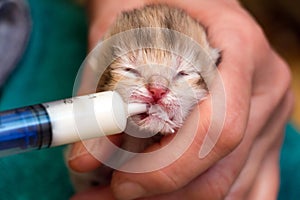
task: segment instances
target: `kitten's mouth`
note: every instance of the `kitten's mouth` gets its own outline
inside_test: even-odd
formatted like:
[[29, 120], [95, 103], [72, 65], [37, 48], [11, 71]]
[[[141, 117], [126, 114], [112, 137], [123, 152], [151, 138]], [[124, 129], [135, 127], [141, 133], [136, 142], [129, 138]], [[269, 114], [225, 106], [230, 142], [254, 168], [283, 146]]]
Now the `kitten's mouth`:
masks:
[[143, 114], [138, 114], [138, 115], [142, 121], [143, 120], [147, 118], [148, 116], [149, 118], [149, 114], [147, 113], [141, 113]]
[[149, 105], [149, 108], [147, 112], [139, 114], [137, 116], [141, 121], [149, 119], [156, 119], [163, 122], [168, 126], [164, 126], [168, 129], [167, 131], [171, 133], [175, 133], [175, 130], [171, 127], [176, 127], [176, 124], [171, 120], [173, 119], [169, 117], [168, 112], [163, 109], [162, 106], [161, 106], [157, 104]]

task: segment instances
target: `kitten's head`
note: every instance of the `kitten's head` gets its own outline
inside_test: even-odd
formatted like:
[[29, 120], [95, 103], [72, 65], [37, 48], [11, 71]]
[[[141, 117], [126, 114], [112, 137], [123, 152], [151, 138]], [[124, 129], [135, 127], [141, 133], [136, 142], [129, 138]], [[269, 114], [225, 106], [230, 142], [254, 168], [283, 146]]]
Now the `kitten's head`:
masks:
[[102, 54], [107, 54], [100, 56], [99, 60], [104, 60], [110, 63], [101, 78], [98, 87], [98, 91], [109, 90], [117, 90], [127, 103], [134, 102], [148, 103], [150, 107], [148, 112], [131, 117], [131, 121], [136, 124], [142, 129], [151, 131], [152, 132], [171, 133], [177, 130], [182, 124], [184, 120], [193, 106], [207, 95], [208, 89], [207, 84], [212, 77], [211, 73], [219, 56], [219, 51], [211, 48], [208, 42], [204, 28], [196, 21], [190, 17], [182, 10], [161, 5], [152, 5], [144, 8], [131, 11], [122, 14], [116, 21], [104, 38], [109, 40], [103, 46]]
[[127, 103], [146, 103], [150, 106], [148, 112], [132, 116], [130, 122], [138, 125], [141, 129], [155, 133], [159, 132], [163, 134], [172, 133], [176, 131], [182, 125], [184, 120], [194, 105], [205, 97], [208, 91], [207, 86], [201, 74], [200, 66], [195, 66], [190, 62], [181, 56], [164, 50], [143, 48], [128, 53], [117, 58], [109, 67], [104, 74], [103, 82], [99, 84], [99, 90], [113, 90], [118, 91]]

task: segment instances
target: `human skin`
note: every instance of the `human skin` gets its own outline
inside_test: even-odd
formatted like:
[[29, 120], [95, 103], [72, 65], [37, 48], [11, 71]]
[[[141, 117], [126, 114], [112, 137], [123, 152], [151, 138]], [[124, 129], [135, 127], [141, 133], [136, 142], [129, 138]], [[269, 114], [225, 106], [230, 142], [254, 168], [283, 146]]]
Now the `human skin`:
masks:
[[[166, 3], [183, 9], [207, 28], [210, 44], [222, 50], [222, 61], [218, 67], [219, 73], [222, 79], [226, 97], [226, 116], [225, 121], [214, 121], [223, 125], [221, 134], [211, 153], [199, 160], [199, 150], [206, 134], [211, 116], [209, 98], [198, 106], [199, 111], [194, 111], [183, 126], [183, 130], [188, 130], [193, 124], [192, 117], [201, 113], [196, 136], [186, 152], [175, 162], [164, 168], [148, 173], [127, 173], [115, 170], [110, 186], [95, 188], [75, 195], [72, 199], [139, 199], [160, 199], [164, 200], [181, 199], [276, 199], [279, 183], [279, 154], [283, 136], [284, 127], [290, 115], [293, 105], [293, 96], [290, 89], [291, 76], [287, 65], [270, 46], [261, 29], [249, 14], [234, 0], [189, 0], [185, 1], [177, 0], [134, 0], [125, 3], [121, 0], [90, 0], [89, 5], [90, 21], [89, 46], [91, 50], [103, 35], [119, 12], [151, 3]], [[72, 169], [83, 172], [92, 170], [102, 164], [87, 152], [82, 143], [75, 143], [72, 149], [69, 164]], [[165, 137], [161, 142], [150, 147], [151, 151], [158, 149], [169, 141], [171, 137]], [[119, 142], [118, 136], [113, 136], [112, 141]]]

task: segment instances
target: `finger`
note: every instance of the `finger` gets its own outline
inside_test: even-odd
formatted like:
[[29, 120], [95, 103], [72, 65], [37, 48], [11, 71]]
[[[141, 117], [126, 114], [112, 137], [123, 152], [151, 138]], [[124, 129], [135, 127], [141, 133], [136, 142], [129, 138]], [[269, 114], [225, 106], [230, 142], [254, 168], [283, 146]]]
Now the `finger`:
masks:
[[[290, 70], [288, 66], [280, 56], [273, 51], [270, 51], [268, 55], [263, 53], [264, 59], [262, 59], [260, 67], [256, 67], [254, 75], [253, 84], [254, 82], [253, 91], [253, 96], [257, 98], [262, 98], [266, 100], [264, 101], [269, 101], [270, 107], [271, 108], [280, 102], [282, 97], [286, 92], [289, 88], [291, 84], [291, 74]], [[262, 55], [253, 58], [256, 59]], [[265, 111], [268, 112], [268, 110]], [[263, 109], [265, 108], [260, 108]]]
[[257, 199], [276, 200], [277, 196], [279, 187], [279, 152], [278, 148], [274, 150], [273, 151], [273, 152], [269, 154], [268, 155], [263, 162], [258, 172], [255, 182], [253, 183], [253, 187], [247, 199], [251, 200], [252, 199]]
[[143, 5], [144, 5], [144, 1], [140, 0], [134, 0], [128, 1], [124, 4], [123, 2], [106, 0], [90, 0], [88, 6], [90, 23], [89, 36], [89, 50], [93, 49], [109, 28], [113, 23], [118, 15], [119, 14], [123, 11], [128, 10], [139, 7]]
[[67, 156], [68, 161], [68, 165], [74, 170], [78, 172], [85, 172], [90, 171], [95, 169], [101, 165], [101, 163], [99, 159], [100, 155], [103, 160], [104, 160], [109, 157], [112, 153], [112, 149], [110, 147], [110, 143], [111, 141], [114, 145], [119, 146], [121, 142], [121, 137], [118, 135], [109, 136], [109, 141], [106, 138], [102, 139], [101, 138], [97, 139], [93, 139], [76, 143], [72, 145], [70, 150]]
[[107, 200], [115, 200], [115, 199], [112, 194], [111, 189], [108, 187], [94, 187], [90, 189], [83, 192], [78, 193], [74, 195], [71, 199], [72, 200]]
[[96, 167], [100, 165], [100, 162], [92, 156], [90, 154], [85, 147], [81, 142], [80, 142], [73, 144], [70, 148], [68, 155], [67, 153], [68, 166], [73, 170], [78, 172], [82, 172], [92, 170], [96, 168]]
[[[283, 135], [283, 130], [286, 122], [291, 114], [293, 105], [293, 95], [289, 89], [286, 94], [277, 109], [273, 113], [263, 129], [262, 128], [261, 134], [256, 140], [252, 147], [248, 157], [249, 157], [243, 169], [232, 188], [231, 188], [229, 196], [234, 197], [240, 199], [245, 199], [247, 194], [249, 194], [248, 191], [250, 191], [256, 180], [257, 174], [260, 174], [261, 167], [265, 161], [262, 159], [267, 159], [271, 153], [273, 157], [274, 155], [273, 151], [278, 152], [282, 143]], [[250, 140], [245, 136], [245, 142]], [[276, 167], [279, 163], [271, 163], [277, 165], [271, 167]], [[277, 152], [277, 160], [279, 156]]]
[[[279, 134], [279, 138], [277, 135], [277, 141], [272, 141], [274, 139], [270, 138], [271, 141], [268, 141], [267, 137], [271, 135], [268, 134], [263, 140], [259, 140], [253, 147], [248, 159], [246, 163], [243, 167], [241, 172], [237, 178], [236, 176], [234, 184], [230, 189], [229, 193], [227, 196], [228, 199], [256, 199], [256, 198], [249, 198], [249, 194], [251, 196], [254, 190], [257, 190], [257, 185], [261, 178], [260, 178], [263, 169], [262, 169], [264, 165], [268, 164], [270, 169], [273, 176], [273, 180], [271, 179], [267, 179], [273, 184], [277, 184], [276, 180], [277, 180], [279, 175], [277, 171], [272, 170], [278, 168], [278, 162], [273, 161], [274, 159], [278, 161], [279, 155], [279, 151], [282, 140], [282, 134]], [[273, 196], [277, 194], [277, 190], [274, 188], [268, 192]], [[271, 148], [269, 147], [273, 145], [272, 151], [266, 148]], [[272, 157], [272, 163], [270, 158], [268, 157]], [[276, 154], [272, 152], [278, 153]], [[275, 159], [275, 155], [277, 158]], [[278, 135], [278, 133], [275, 134]]]

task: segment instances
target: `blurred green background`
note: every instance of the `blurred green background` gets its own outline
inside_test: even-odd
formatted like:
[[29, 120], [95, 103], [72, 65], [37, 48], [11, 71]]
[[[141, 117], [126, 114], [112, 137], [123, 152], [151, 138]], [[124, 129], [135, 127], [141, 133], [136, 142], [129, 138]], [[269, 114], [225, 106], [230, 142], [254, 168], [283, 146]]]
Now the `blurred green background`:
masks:
[[[0, 106], [0, 110], [56, 100], [72, 96], [73, 86], [77, 71], [85, 57], [86, 53], [87, 24], [84, 9], [70, 0], [28, 0], [32, 21], [32, 29], [27, 49], [18, 65], [6, 83], [1, 89]], [[63, 147], [55, 148], [21, 154], [8, 157], [0, 158], [0, 200], [64, 200], [69, 198], [73, 193], [63, 158]]]

